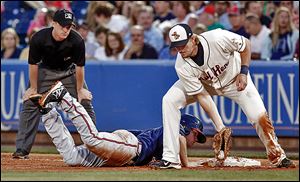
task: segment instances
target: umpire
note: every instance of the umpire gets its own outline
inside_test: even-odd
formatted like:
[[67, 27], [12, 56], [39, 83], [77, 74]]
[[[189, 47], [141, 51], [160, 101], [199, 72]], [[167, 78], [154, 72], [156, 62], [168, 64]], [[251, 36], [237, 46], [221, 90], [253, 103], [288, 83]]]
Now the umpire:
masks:
[[55, 12], [52, 23], [53, 27], [45, 28], [34, 34], [30, 42], [29, 59], [28, 57], [29, 69], [29, 87], [25, 92], [23, 98], [23, 109], [21, 110], [20, 117], [19, 128], [16, 139], [16, 152], [12, 153], [13, 158], [26, 159], [31, 150], [34, 141], [41, 116], [38, 110], [29, 99], [29, 96], [33, 94], [47, 92], [56, 81], [60, 80], [68, 90], [72, 96], [78, 99], [91, 117], [95, 124], [96, 118], [91, 102], [92, 96], [91, 91], [88, 91], [84, 79], [85, 53], [85, 46], [84, 41], [80, 35], [72, 29], [75, 26], [73, 13], [64, 9]]

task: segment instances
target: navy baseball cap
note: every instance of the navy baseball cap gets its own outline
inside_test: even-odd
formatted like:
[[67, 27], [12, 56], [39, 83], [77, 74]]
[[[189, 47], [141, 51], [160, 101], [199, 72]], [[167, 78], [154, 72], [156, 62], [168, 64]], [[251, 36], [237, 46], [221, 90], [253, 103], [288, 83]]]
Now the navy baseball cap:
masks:
[[188, 114], [183, 114], [181, 115], [180, 126], [180, 133], [184, 135], [185, 136], [189, 134], [192, 129], [193, 129], [198, 132], [197, 142], [200, 143], [205, 143], [206, 141], [206, 137], [204, 133], [203, 132], [203, 125], [200, 119], [192, 115]]
[[74, 22], [74, 17], [73, 13], [65, 9], [61, 9], [63, 10], [59, 10], [55, 12], [53, 19], [53, 21], [57, 22], [63, 27], [71, 25], [77, 26], [76, 25]]
[[179, 47], [177, 46], [182, 46], [186, 45], [189, 40], [189, 39], [193, 34], [191, 29], [189, 25], [180, 23], [182, 24], [177, 24], [170, 29], [169, 34], [170, 42], [171, 40], [170, 48]]

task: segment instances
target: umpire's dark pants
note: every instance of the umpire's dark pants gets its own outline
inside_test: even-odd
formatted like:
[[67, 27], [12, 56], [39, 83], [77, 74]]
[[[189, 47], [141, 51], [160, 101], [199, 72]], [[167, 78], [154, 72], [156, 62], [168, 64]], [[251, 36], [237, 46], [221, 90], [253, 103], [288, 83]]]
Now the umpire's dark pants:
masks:
[[[30, 153], [32, 147], [34, 142], [41, 116], [36, 106], [29, 100], [28, 100], [23, 103], [23, 107], [20, 114], [19, 127], [18, 132], [16, 138], [16, 149], [17, 149]], [[43, 93], [49, 90], [56, 81], [60, 80], [70, 93], [73, 97], [77, 98], [76, 80], [75, 69], [75, 65], [71, 65], [67, 70], [54, 70], [48, 69], [42, 65], [39, 65], [38, 82], [38, 93]], [[81, 103], [86, 110], [89, 115], [94, 123], [96, 122], [96, 118], [94, 110], [90, 100], [82, 100]], [[87, 89], [86, 82], [83, 87]]]

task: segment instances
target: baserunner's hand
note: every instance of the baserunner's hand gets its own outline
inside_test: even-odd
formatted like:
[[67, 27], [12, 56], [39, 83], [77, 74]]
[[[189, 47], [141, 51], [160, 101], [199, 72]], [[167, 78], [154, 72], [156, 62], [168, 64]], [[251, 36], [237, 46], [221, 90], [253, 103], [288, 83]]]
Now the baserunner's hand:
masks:
[[91, 92], [88, 90], [84, 88], [81, 89], [77, 91], [78, 96], [78, 100], [80, 103], [83, 99], [92, 100], [93, 97]]

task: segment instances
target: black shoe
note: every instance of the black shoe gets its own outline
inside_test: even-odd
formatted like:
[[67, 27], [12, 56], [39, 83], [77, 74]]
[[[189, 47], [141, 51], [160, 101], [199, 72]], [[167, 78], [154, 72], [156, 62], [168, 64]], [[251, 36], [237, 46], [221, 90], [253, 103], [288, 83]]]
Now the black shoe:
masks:
[[292, 168], [296, 167], [294, 163], [289, 159], [288, 158], [284, 158], [280, 163], [278, 167], [279, 168], [285, 167], [286, 168]]
[[44, 109], [46, 105], [46, 104], [50, 102], [60, 102], [63, 97], [67, 92], [66, 88], [63, 86], [62, 82], [58, 81], [47, 93], [43, 94], [41, 99], [40, 99], [39, 103]]
[[175, 163], [169, 162], [165, 160], [161, 160], [156, 162], [155, 162], [151, 164], [150, 163], [150, 167], [162, 169], [173, 169], [171, 168], [177, 169], [181, 169], [181, 165], [179, 163]]
[[29, 159], [29, 155], [28, 157], [29, 154], [26, 152], [18, 149], [17, 151], [12, 154], [12, 158], [15, 159]]

